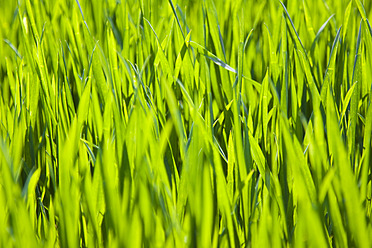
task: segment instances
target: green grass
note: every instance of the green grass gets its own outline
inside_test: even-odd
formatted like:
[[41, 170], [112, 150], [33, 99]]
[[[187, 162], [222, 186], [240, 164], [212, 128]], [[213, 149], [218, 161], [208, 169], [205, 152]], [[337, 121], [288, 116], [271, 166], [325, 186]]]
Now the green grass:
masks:
[[320, 247], [370, 247], [372, 243], [371, 203], [372, 193], [372, 26], [372, 2], [367, 0], [309, 1], [294, 0], [281, 2], [276, 0], [252, 1], [175, 1], [148, 0], [134, 1], [89, 1], [85, 0], [49, 1], [28, 0], [0, 1], [0, 247]]

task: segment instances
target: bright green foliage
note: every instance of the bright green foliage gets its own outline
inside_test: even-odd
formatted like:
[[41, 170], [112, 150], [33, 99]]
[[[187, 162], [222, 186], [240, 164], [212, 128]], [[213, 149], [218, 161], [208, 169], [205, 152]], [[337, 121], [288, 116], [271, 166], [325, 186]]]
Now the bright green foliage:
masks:
[[23, 0], [15, 1], [0, 1], [0, 247], [328, 247], [372, 247], [372, 241], [372, 105], [372, 2], [365, 0], [309, 1], [305, 0], [221, 1], [214, 0], [192, 1], [161, 0], [119, 1], [58, 0], [54, 1]]

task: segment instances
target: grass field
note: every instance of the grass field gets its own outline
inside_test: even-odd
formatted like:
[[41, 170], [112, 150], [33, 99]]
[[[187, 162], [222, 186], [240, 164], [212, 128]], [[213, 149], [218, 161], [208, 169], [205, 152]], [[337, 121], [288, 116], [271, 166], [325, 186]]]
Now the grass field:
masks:
[[0, 2], [0, 247], [353, 247], [372, 247], [371, 201], [372, 195], [372, 26], [372, 2], [368, 0], [290, 0], [237, 1], [117, 0], [94, 1], [82, 0], [26, 0]]

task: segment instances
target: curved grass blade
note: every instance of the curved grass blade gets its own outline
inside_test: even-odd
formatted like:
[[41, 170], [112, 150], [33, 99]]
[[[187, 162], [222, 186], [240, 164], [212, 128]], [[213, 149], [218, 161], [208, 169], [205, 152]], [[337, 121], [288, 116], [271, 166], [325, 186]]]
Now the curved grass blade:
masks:
[[232, 72], [237, 73], [237, 71], [233, 68], [224, 62], [216, 56], [199, 44], [193, 41], [191, 41], [187, 43], [197, 50], [197, 52], [203, 55], [214, 62], [216, 64], [219, 66], [220, 66], [227, 70]]
[[21, 59], [23, 58], [21, 54], [19, 52], [15, 46], [14, 48], [14, 46], [9, 40], [5, 39], [4, 38], [4, 42], [8, 44], [10, 48], [14, 51], [17, 56]]
[[323, 31], [327, 25], [330, 20], [336, 15], [334, 14], [332, 14], [327, 20], [320, 28], [318, 31], [314, 40], [311, 47], [311, 53], [313, 53], [317, 42], [318, 42], [320, 36]]

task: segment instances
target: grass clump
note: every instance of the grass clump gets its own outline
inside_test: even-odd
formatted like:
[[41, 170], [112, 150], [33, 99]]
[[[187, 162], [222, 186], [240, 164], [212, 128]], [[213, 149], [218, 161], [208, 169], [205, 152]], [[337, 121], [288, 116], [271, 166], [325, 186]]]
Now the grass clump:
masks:
[[20, 0], [1, 3], [0, 28], [0, 210], [0, 247], [7, 247], [243, 247], [370, 247], [372, 242], [371, 207], [372, 59], [371, 1], [324, 1], [187, 1], [87, 1], [83, 0], [53, 1]]

